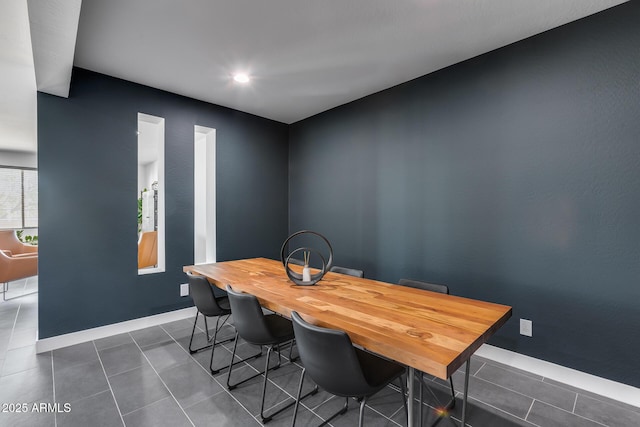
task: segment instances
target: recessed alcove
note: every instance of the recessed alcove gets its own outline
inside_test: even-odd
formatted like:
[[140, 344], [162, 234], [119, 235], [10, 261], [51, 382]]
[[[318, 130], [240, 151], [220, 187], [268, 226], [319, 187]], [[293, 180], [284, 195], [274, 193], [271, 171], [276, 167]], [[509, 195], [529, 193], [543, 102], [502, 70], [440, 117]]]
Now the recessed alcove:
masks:
[[165, 208], [164, 151], [164, 118], [138, 113], [138, 183], [137, 187], [138, 209], [138, 275], [165, 272]]
[[196, 125], [194, 129], [194, 264], [216, 262], [216, 193], [215, 189], [216, 183], [216, 130], [211, 128]]

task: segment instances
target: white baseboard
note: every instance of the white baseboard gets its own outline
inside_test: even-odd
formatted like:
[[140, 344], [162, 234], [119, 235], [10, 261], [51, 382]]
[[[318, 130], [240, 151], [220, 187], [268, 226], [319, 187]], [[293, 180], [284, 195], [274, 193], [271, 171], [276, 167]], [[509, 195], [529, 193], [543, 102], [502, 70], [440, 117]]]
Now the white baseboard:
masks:
[[165, 323], [185, 319], [193, 319], [196, 314], [196, 307], [192, 307], [183, 309], [117, 323], [71, 333], [38, 340], [36, 342], [36, 353], [41, 353], [81, 343], [141, 329], [152, 326], [156, 326]]
[[545, 361], [486, 344], [484, 344], [475, 354], [481, 357], [488, 359], [572, 386], [634, 406], [640, 407], [640, 389], [627, 385]]

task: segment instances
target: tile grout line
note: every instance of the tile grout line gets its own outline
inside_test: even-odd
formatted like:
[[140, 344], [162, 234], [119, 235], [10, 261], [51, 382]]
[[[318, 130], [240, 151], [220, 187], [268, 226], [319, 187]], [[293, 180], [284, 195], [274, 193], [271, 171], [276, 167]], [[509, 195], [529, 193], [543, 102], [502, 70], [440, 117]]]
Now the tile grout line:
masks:
[[[281, 401], [277, 403], [270, 408], [266, 409], [272, 409], [277, 407], [289, 399], [296, 400], [295, 396], [291, 395], [288, 391], [281, 387], [271, 379], [269, 379], [269, 383], [282, 391], [287, 397]], [[312, 409], [311, 409], [301, 401], [300, 404], [301, 405], [323, 421], [325, 421], [324, 417], [323, 417]], [[297, 363], [290, 360], [285, 356], [283, 356], [289, 363], [298, 367], [302, 369], [302, 365]], [[329, 401], [333, 396], [321, 403], [314, 408], [316, 408]], [[259, 424], [263, 424], [258, 418], [259, 414], [254, 417]], [[258, 370], [247, 362], [244, 362], [249, 366], [258, 372]], [[383, 414], [379, 414], [381, 415], [386, 418]]]
[[[99, 391], [92, 394], [87, 395], [73, 401], [67, 403], [75, 404], [83, 401], [84, 401], [88, 399], [110, 391], [109, 389], [104, 389], [106, 390]], [[75, 365], [78, 366], [80, 365]]]
[[[191, 354], [167, 331], [160, 325], [159, 325], [182, 350], [189, 355], [191, 359], [207, 373], [216, 383], [220, 385], [221, 389], [234, 399], [251, 417], [255, 419], [258, 424], [262, 424], [258, 419], [259, 414], [254, 416], [227, 388], [224, 384], [223, 384], [195, 359], [192, 354]], [[274, 405], [269, 409], [275, 408], [291, 398], [295, 400], [295, 397], [291, 396], [288, 392], [270, 379], [269, 383], [283, 391], [287, 397]], [[245, 360], [243, 368], [247, 367], [254, 370], [256, 373], [260, 371], [246, 361]], [[296, 362], [291, 362], [289, 359], [289, 363], [299, 366]], [[190, 406], [192, 406], [207, 399], [206, 398]], [[318, 417], [324, 421], [324, 419], [318, 415]], [[233, 327], [233, 324], [227, 323], [229, 325]], [[229, 351], [224, 345], [225, 350]], [[202, 333], [206, 331], [201, 329]], [[310, 411], [316, 415], [314, 411]], [[236, 355], [239, 359], [241, 357]], [[283, 357], [288, 360], [286, 356]], [[249, 345], [251, 344], [245, 343], [243, 343]]]
[[[170, 337], [184, 352], [188, 354], [192, 361], [198, 366], [218, 384], [221, 388], [221, 392], [224, 392], [228, 395], [240, 405], [247, 413], [251, 417], [255, 418], [251, 413], [232, 393], [211, 374], [209, 370], [208, 370], [197, 361], [189, 351], [185, 348], [165, 329], [160, 325], [161, 329], [163, 329]], [[189, 406], [191, 407], [209, 398], [205, 398]], [[245, 365], [253, 368], [252, 366], [245, 362]], [[182, 407], [178, 402], [178, 404], [182, 409]], [[201, 329], [202, 333], [205, 331]]]
[[325, 404], [331, 400], [335, 398], [337, 398], [338, 397], [334, 395], [330, 395], [329, 397], [316, 405], [312, 407], [307, 405], [303, 402], [300, 402], [300, 404], [311, 412], [315, 414], [319, 417], [324, 421], [324, 418], [320, 416], [320, 415], [316, 413], [316, 409]]
[[596, 421], [586, 417], [579, 414], [574, 414], [574, 413], [563, 410], [563, 411], [576, 416], [580, 418], [594, 423], [601, 426], [605, 427], [609, 427], [609, 426], [598, 421]]
[[[515, 418], [537, 427], [541, 427], [525, 419], [503, 409], [499, 408], [495, 406], [482, 401], [474, 397], [470, 396], [469, 395], [468, 399], [474, 400], [505, 414], [512, 416]], [[423, 403], [426, 407], [436, 411], [439, 409], [428, 403]], [[458, 422], [462, 421], [457, 417], [452, 414], [448, 417]], [[466, 425], [473, 426], [469, 421], [466, 421]], [[460, 392], [456, 392], [456, 396], [463, 393]], [[439, 384], [432, 380], [430, 380], [436, 384]]]
[[495, 406], [482, 401], [476, 398], [469, 396], [469, 399], [475, 400], [501, 412], [509, 415], [533, 425], [537, 425], [525, 419], [503, 409], [499, 408]]
[[[323, 417], [314, 410], [318, 408], [329, 401], [338, 396], [332, 395], [327, 399], [312, 408], [308, 407], [302, 400], [299, 404], [308, 410], [322, 420], [325, 421]], [[272, 380], [268, 381], [281, 390], [287, 395], [289, 396], [280, 402], [272, 406], [273, 409], [290, 398], [295, 401], [295, 397], [289, 393]], [[378, 414], [382, 417], [395, 424], [399, 424], [389, 417], [388, 417], [367, 403], [365, 406]], [[304, 367], [297, 362], [288, 362], [302, 369]], [[398, 410], [394, 411], [391, 416], [395, 415], [399, 410], [402, 410], [402, 405]], [[399, 393], [399, 390], [393, 390], [395, 391]], [[282, 357], [286, 359], [286, 355]], [[388, 386], [395, 384], [389, 384]], [[255, 418], [257, 419], [257, 415]]]
[[[604, 427], [609, 427], [607, 425], [595, 420], [593, 420], [584, 416], [577, 414], [574, 413], [561, 408], [556, 407], [545, 402], [541, 402], [544, 404], [552, 407], [563, 412], [573, 415], [580, 418], [594, 423]], [[490, 406], [494, 408], [503, 411], [499, 408], [496, 408], [492, 405], [490, 405], [477, 399], [473, 399]], [[524, 419], [524, 421], [534, 424], [530, 421]], [[512, 416], [513, 414], [508, 413]], [[534, 403], [536, 399], [534, 399]], [[532, 405], [533, 407], [533, 403], [532, 401]], [[517, 417], [515, 418], [519, 418], [521, 417]], [[529, 415], [528, 413], [527, 416]]]
[[[24, 284], [22, 286], [17, 288], [23, 290], [23, 294], [12, 298], [19, 298], [27, 295], [24, 293], [26, 290], [26, 288], [29, 278], [25, 278], [24, 280]], [[22, 304], [23, 303], [20, 303], [20, 307]]]
[[[472, 376], [477, 377], [477, 374], [482, 371], [482, 370], [487, 364], [487, 362], [482, 362], [481, 366], [474, 372]], [[469, 363], [471, 363], [471, 359], [469, 359]]]
[[[497, 364], [490, 364], [492, 366], [503, 369], [512, 374], [518, 374], [529, 378], [536, 382], [555, 387], [556, 389], [575, 394], [574, 405], [572, 411], [564, 410], [578, 415], [575, 411], [579, 395], [583, 395], [583, 396], [609, 406], [614, 406], [618, 409], [626, 409], [631, 411], [640, 413], [639, 407], [631, 405], [630, 406], [635, 409], [630, 409], [622, 405], [629, 405], [625, 403], [611, 399], [593, 392], [587, 391], [552, 379], [544, 376], [539, 379], [533, 377], [529, 377], [526, 373], [521, 373], [517, 370], [506, 369], [509, 367], [507, 366], [501, 366], [498, 361]], [[539, 401], [559, 409], [563, 409], [544, 401], [538, 398], [533, 398]], [[491, 382], [483, 378], [477, 377], [486, 381]], [[587, 417], [582, 416], [582, 418], [591, 419]]]
[[[388, 417], [373, 407], [367, 404], [364, 405], [372, 411], [378, 414], [378, 415], [396, 425], [400, 426], [400, 424], [395, 421], [389, 417]], [[400, 408], [392, 413], [391, 416], [395, 415], [399, 411], [403, 410], [403, 409], [402, 405]]]
[[[605, 425], [597, 421], [584, 416], [579, 415], [567, 410], [554, 405], [554, 404], [547, 402], [541, 400], [531, 396], [529, 396], [515, 390], [510, 389], [506, 387], [483, 378], [477, 377], [477, 379], [484, 381], [493, 385], [501, 388], [515, 394], [518, 394], [525, 397], [530, 398], [534, 400], [538, 400], [554, 408], [577, 416], [584, 419], [603, 425]], [[494, 406], [477, 398], [473, 398], [482, 403], [493, 407]], [[550, 385], [554, 384], [544, 383]], [[576, 400], [577, 398], [577, 392], [576, 394]], [[515, 416], [514, 414], [508, 413]], [[562, 389], [568, 391], [570, 390]], [[471, 398], [471, 396], [468, 397]]]
[[594, 400], [602, 404], [610, 406], [614, 406], [618, 411], [621, 410], [630, 411], [635, 413], [640, 414], [640, 406], [624, 402], [618, 401], [614, 399], [603, 396], [584, 390], [578, 388], [576, 394], [579, 396], [583, 396], [584, 398]]
[[[436, 400], [439, 406], [442, 406], [442, 403], [436, 395], [432, 388], [428, 384], [424, 384], [427, 388], [432, 397]], [[455, 391], [455, 394], [454, 399], [459, 393], [463, 395], [463, 393], [459, 391]], [[434, 383], [436, 385], [441, 385], [441, 384], [435, 381], [431, 380], [428, 380]], [[449, 397], [447, 397], [447, 400], [449, 400]], [[427, 405], [430, 406], [432, 405]]]
[[[156, 369], [146, 355], [142, 350], [140, 346], [133, 336], [131, 336], [135, 344], [151, 368], [157, 376], [164, 386], [177, 405], [190, 423], [195, 427], [195, 425], [189, 416], [187, 415], [185, 411], [179, 403], [173, 393], [169, 388]], [[166, 335], [173, 339], [169, 334]], [[158, 402], [154, 402], [150, 404], [157, 403]], [[165, 329], [161, 328], [163, 331]], [[149, 406], [148, 404], [144, 406]], [[138, 408], [141, 409], [143, 408]], [[136, 411], [131, 411], [134, 412]]]
[[[124, 374], [134, 371], [142, 367], [142, 365], [140, 365], [123, 371], [114, 373], [110, 375], [107, 375], [108, 378]], [[106, 375], [106, 372], [105, 373]]]
[[[11, 331], [8, 344], [8, 348], [10, 346], [14, 336], [15, 330], [17, 324], [18, 316], [22, 307], [22, 300], [18, 304], [18, 308], [16, 312]], [[0, 377], [4, 376], [4, 367], [6, 364], [6, 353], [12, 349], [7, 348], [5, 352], [5, 356], [0, 367]], [[25, 278], [25, 285], [26, 281], [30, 278]], [[54, 417], [54, 425], [55, 423], [55, 415]], [[52, 364], [54, 363], [52, 358]], [[53, 369], [53, 365], [52, 365], [52, 369]], [[53, 376], [53, 370], [52, 374]], [[13, 372], [16, 373], [18, 372]]]
[[[249, 415], [255, 419], [259, 424], [263, 424], [258, 419], [259, 414], [254, 415], [232, 394], [230, 390], [215, 377], [211, 377], [222, 387], [223, 391], [225, 391], [245, 409]], [[296, 399], [277, 384], [271, 379], [267, 381], [273, 386], [280, 389], [287, 396], [282, 401], [278, 402], [271, 407], [266, 409], [266, 410], [275, 408], [283, 403], [290, 398]], [[260, 371], [246, 361], [245, 360], [243, 368], [248, 368], [254, 370], [256, 374]], [[253, 345], [248, 343], [244, 343], [242, 344]], [[199, 364], [206, 372], [206, 369]], [[236, 357], [241, 358], [237, 354]]]
[[544, 381], [545, 377], [516, 367], [504, 364], [503, 363], [491, 360], [482, 363], [488, 366], [501, 369], [513, 374], [524, 376], [532, 380], [539, 382], [545, 382], [546, 384], [555, 385]]
[[118, 403], [115, 397], [109, 378], [106, 373], [103, 362], [100, 356], [100, 354], [98, 350], [94, 339], [94, 341], [92, 341], [94, 348], [96, 352], [108, 385], [109, 386], [109, 390], [111, 394], [115, 404], [123, 426], [125, 426], [126, 425], [124, 421], [123, 416]]
[[[579, 393], [576, 393], [576, 397], [574, 403], [574, 407], [572, 412], [566, 411], [564, 412], [568, 412], [580, 418], [585, 419], [589, 421], [591, 421], [597, 424], [605, 427], [609, 427], [609, 426], [601, 422], [594, 420], [591, 419], [582, 415], [575, 413], [575, 408], [577, 404], [577, 401]], [[593, 399], [596, 400], [598, 399]]]
[[11, 332], [7, 349], [7, 353], [10, 350], [9, 347], [12, 343], [15, 332], [15, 328], [17, 324], [17, 320], [20, 313], [20, 311], [22, 307], [22, 302], [18, 303], [18, 308], [16, 312], [11, 330]]
[[[373, 408], [369, 407], [379, 414], [393, 423], [401, 427], [402, 427], [402, 425], [392, 419], [392, 418], [401, 411], [405, 412], [404, 411], [404, 405], [400, 405], [400, 407], [389, 416], [388, 417]], [[421, 402], [419, 406], [422, 406]], [[422, 407], [419, 409], [423, 409]]]
[[595, 400], [606, 405], [614, 406], [618, 409], [625, 409], [630, 410], [633, 412], [640, 413], [640, 407], [626, 402], [622, 402], [610, 397], [604, 396], [592, 391], [579, 388], [544, 376], [542, 382], [549, 385], [553, 385], [560, 389], [581, 395], [587, 398]]
[[128, 416], [135, 413], [164, 401], [165, 400], [169, 400], [173, 397], [171, 396], [165, 396], [159, 400], [144, 405], [139, 408], [136, 409], [126, 413], [124, 416]]
[[[9, 350], [8, 348], [11, 343], [13, 336], [14, 331], [17, 320], [17, 315], [18, 315], [21, 304], [19, 304], [14, 319], [13, 324], [11, 328], [11, 332], [9, 334], [9, 339], [7, 344], [7, 348], [4, 352], [4, 357], [1, 363], [0, 370], [0, 377], [6, 376], [4, 374], [4, 366], [6, 362], [6, 354]], [[0, 284], [0, 285], [4, 286], [4, 284]]]
[[[178, 341], [168, 332], [160, 325], [160, 326], [169, 336], [184, 352], [188, 354], [190, 358], [208, 374], [220, 387], [224, 391], [230, 396], [252, 417], [260, 424], [263, 424], [257, 419], [257, 415], [255, 416], [232, 394], [230, 390], [215, 377], [203, 366], [194, 358], [192, 354], [188, 352], [186, 348], [182, 347]], [[275, 404], [272, 408], [276, 407], [285, 401], [290, 397], [294, 399], [287, 391], [283, 389], [271, 380], [268, 382], [279, 388], [287, 395], [290, 396]], [[255, 367], [246, 361], [245, 360], [243, 368], [247, 367], [254, 370], [256, 374], [260, 371]], [[225, 350], [229, 351], [224, 345]], [[228, 323], [226, 323], [231, 326], [233, 324]], [[199, 329], [203, 332], [206, 332], [202, 329]], [[240, 356], [236, 355], [239, 360]], [[243, 343], [243, 344], [251, 345], [247, 343]], [[204, 399], [199, 402], [205, 401]]]
[[529, 414], [530, 414], [534, 404], [536, 400], [537, 399], [533, 399], [529, 408], [524, 418], [526, 421], [529, 416]]
[[526, 422], [532, 425], [532, 426], [539, 427], [544, 427], [546, 426], [542, 426], [532, 422], [532, 421], [525, 420], [525, 422]]

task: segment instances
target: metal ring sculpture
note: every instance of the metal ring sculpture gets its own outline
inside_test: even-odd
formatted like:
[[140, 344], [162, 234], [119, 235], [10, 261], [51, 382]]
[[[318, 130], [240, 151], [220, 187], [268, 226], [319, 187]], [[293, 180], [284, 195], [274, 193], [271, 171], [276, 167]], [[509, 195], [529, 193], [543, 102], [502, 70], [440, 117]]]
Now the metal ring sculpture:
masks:
[[[316, 232], [308, 230], [301, 230], [289, 236], [284, 242], [281, 249], [281, 259], [287, 275], [289, 279], [297, 285], [307, 286], [315, 284], [320, 281], [326, 272], [331, 268], [333, 261], [333, 250], [331, 245], [327, 239], [322, 235]], [[321, 270], [310, 277], [310, 281], [304, 281], [302, 274], [295, 272], [289, 266], [289, 262], [293, 255], [296, 253], [305, 251], [317, 253], [322, 261], [322, 266]], [[290, 240], [302, 234], [311, 234], [319, 237], [324, 240], [329, 250], [329, 257], [325, 263], [325, 259], [319, 251], [313, 248], [305, 247], [298, 248], [292, 251], [289, 255], [285, 257], [285, 251]]]

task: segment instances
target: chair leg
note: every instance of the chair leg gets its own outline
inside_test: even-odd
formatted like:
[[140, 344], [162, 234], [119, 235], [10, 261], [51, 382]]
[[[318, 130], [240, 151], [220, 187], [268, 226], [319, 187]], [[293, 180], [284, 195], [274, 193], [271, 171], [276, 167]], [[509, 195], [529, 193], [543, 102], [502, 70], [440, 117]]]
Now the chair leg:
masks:
[[303, 368], [302, 370], [298, 388], [294, 405], [294, 410], [292, 420], [291, 427], [295, 427], [295, 423], [297, 415], [297, 413], [299, 405], [300, 397], [303, 385], [304, 378], [306, 370], [306, 368]]
[[217, 335], [218, 329], [218, 325], [219, 317], [216, 321], [216, 327], [214, 333], [212, 346], [210, 360], [210, 370], [212, 374], [219, 372], [219, 369], [214, 372], [213, 367], [213, 362], [216, 344]]
[[16, 296], [17, 297], [7, 298], [6, 295], [8, 291], [9, 283], [10, 282], [4, 282], [3, 284], [3, 288], [2, 292], [3, 296], [3, 301], [13, 300], [24, 296], [31, 295], [37, 293], [37, 291], [32, 292]]
[[292, 352], [295, 341], [295, 338], [291, 343], [290, 347], [289, 356], [289, 361], [292, 362], [296, 359], [294, 359], [292, 357]]
[[452, 399], [444, 406], [444, 410], [441, 413], [432, 424], [431, 427], [435, 427], [443, 418], [447, 416], [446, 413], [455, 407], [455, 391], [454, 391], [452, 378], [450, 376], [450, 384], [452, 396]]
[[229, 365], [228, 364], [229, 369], [226, 382], [228, 390], [233, 390], [239, 385], [248, 381], [264, 373], [262, 371], [235, 384], [230, 384], [230, 379], [233, 366], [240, 363], [262, 356], [262, 346], [259, 352], [255, 354], [244, 359], [239, 360], [234, 362], [237, 347], [238, 339], [238, 333], [236, 332], [235, 336], [235, 340]]
[[209, 343], [197, 349], [193, 349], [192, 346], [194, 336], [197, 323], [198, 317], [201, 313], [198, 311], [194, 320], [194, 322], [191, 335], [188, 350], [189, 348], [190, 355], [206, 349], [220, 343], [229, 342], [233, 339], [233, 337], [223, 340], [219, 342], [216, 341], [217, 332], [221, 329], [228, 320], [229, 316], [227, 316], [221, 325], [219, 325], [220, 315], [216, 319], [216, 329], [213, 336], [209, 336], [209, 330], [208, 326], [207, 317], [203, 315], [205, 324], [206, 342]]
[[[194, 322], [190, 339], [189, 345], [189, 349], [190, 355], [208, 348], [212, 346], [212, 344], [208, 344], [196, 349], [192, 349], [192, 344], [194, 336], [197, 323], [198, 317], [201, 313], [198, 311], [194, 320]], [[206, 331], [207, 343], [211, 342], [210, 337], [209, 339], [209, 334], [206, 316], [202, 315], [204, 316], [205, 326]]]
[[[455, 394], [452, 377], [449, 378], [449, 379], [452, 398], [443, 408], [438, 410], [438, 415], [431, 425], [431, 427], [435, 427], [443, 418], [447, 417], [448, 412], [455, 407]], [[422, 390], [426, 383], [423, 380], [423, 373], [421, 372], [420, 380], [421, 384], [421, 403], [422, 401]], [[420, 420], [421, 424], [422, 426], [422, 422]], [[422, 409], [422, 402], [421, 407]]]
[[420, 410], [419, 415], [419, 425], [422, 427], [423, 425], [423, 418], [424, 406], [423, 408], [424, 403], [423, 403], [424, 381], [423, 376], [424, 378], [424, 373], [420, 370], [419, 377], [420, 382], [419, 401], [419, 406]]
[[367, 399], [365, 396], [361, 401], [360, 404], [359, 416], [358, 427], [362, 427], [363, 425], [364, 414], [364, 410]]
[[[303, 385], [304, 378], [306, 369], [304, 367], [302, 370], [301, 376], [295, 401], [293, 402], [294, 406], [294, 410], [291, 427], [295, 427], [295, 423], [298, 409], [300, 400], [312, 394], [316, 394], [318, 390], [318, 386], [316, 385], [313, 390], [303, 396], [301, 396]], [[328, 420], [323, 423], [319, 426], [325, 425], [328, 421]]]
[[237, 384], [232, 386], [230, 383], [230, 379], [232, 370], [234, 363], [233, 363], [235, 356], [236, 349], [238, 340], [238, 333], [236, 332], [235, 336], [235, 340], [233, 348], [232, 353], [231, 359], [229, 365], [229, 369], [226, 382], [228, 390], [231, 390], [237, 386]]
[[[210, 360], [210, 372], [214, 375], [218, 373], [223, 369], [229, 367], [228, 365], [222, 367], [215, 370], [213, 368], [213, 363], [215, 348], [216, 345], [232, 341], [234, 337], [227, 338], [221, 341], [217, 341], [217, 335], [219, 331], [225, 324], [229, 317], [227, 316], [220, 326], [219, 323], [220, 317], [217, 318], [216, 322], [216, 326], [214, 332], [213, 341]], [[234, 363], [241, 363], [239, 361]]]
[[[264, 406], [266, 387], [268, 379], [268, 374], [269, 366], [271, 351], [273, 350], [273, 346], [269, 346], [267, 352], [264, 371], [264, 375], [262, 393], [260, 414], [263, 424], [271, 419], [271, 416], [267, 419], [264, 415]], [[278, 358], [279, 356], [278, 367], [280, 364], [280, 352], [278, 348]]]
[[449, 409], [453, 409], [455, 406], [456, 401], [455, 397], [455, 393], [453, 383], [452, 377], [449, 378], [451, 391], [452, 399], [449, 405], [447, 405], [448, 410]]
[[[304, 395], [300, 396], [301, 389], [300, 389], [297, 397], [295, 400], [284, 406], [267, 416], [265, 416], [264, 411], [264, 404], [266, 392], [266, 387], [268, 379], [269, 364], [270, 358], [270, 353], [274, 346], [270, 346], [267, 352], [267, 358], [265, 364], [263, 385], [260, 416], [263, 424], [271, 421], [274, 416], [278, 414], [287, 409], [293, 405], [298, 403], [300, 400], [305, 398], [310, 395], [316, 394], [318, 391], [318, 387], [316, 386], [310, 391]], [[280, 359], [277, 365], [270, 369], [277, 369], [280, 365]], [[277, 348], [278, 354], [280, 354], [279, 347], [278, 345]]]
[[345, 398], [345, 403], [341, 409], [337, 412], [332, 415], [320, 424], [318, 427], [322, 427], [326, 425], [332, 420], [338, 416], [342, 415], [346, 413], [348, 409], [349, 397]]
[[222, 324], [219, 324], [220, 317], [219, 315], [216, 321], [216, 328], [214, 334], [213, 341], [215, 344], [213, 345], [229, 342], [235, 339], [235, 335], [227, 338], [225, 338], [219, 341], [217, 341], [217, 335], [218, 333], [227, 322], [231, 315], [227, 315], [223, 321]]
[[[278, 364], [272, 369], [278, 369], [281, 365], [281, 353], [280, 346], [278, 345], [276, 345], [276, 349], [278, 354]], [[268, 365], [268, 360], [267, 363]], [[266, 370], [265, 371], [266, 373]]]
[[403, 403], [405, 415], [407, 419], [407, 423], [408, 421], [408, 410], [407, 401], [404, 397], [406, 394], [406, 385], [403, 379], [402, 375], [398, 376], [399, 381], [401, 390], [401, 396], [400, 394]]

